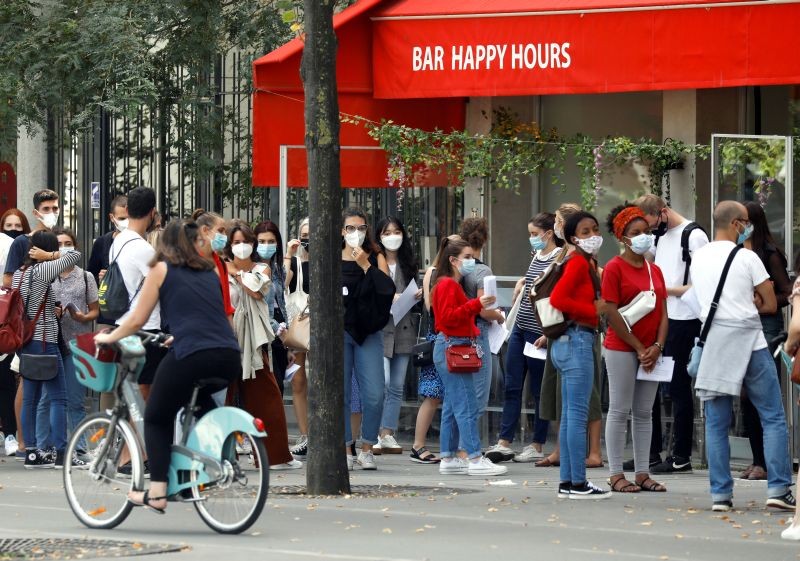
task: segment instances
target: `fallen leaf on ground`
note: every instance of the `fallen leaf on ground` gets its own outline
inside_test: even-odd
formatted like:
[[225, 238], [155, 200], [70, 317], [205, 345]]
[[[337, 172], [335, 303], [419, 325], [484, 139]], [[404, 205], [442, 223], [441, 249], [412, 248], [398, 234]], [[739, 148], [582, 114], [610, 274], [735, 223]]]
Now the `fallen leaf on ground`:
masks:
[[652, 526], [653, 524], [653, 522], [651, 521], [644, 521], [646, 522], [641, 522], [640, 525], [645, 526]]
[[392, 534], [392, 530], [389, 528], [384, 528], [382, 531], [382, 533], [387, 534]]

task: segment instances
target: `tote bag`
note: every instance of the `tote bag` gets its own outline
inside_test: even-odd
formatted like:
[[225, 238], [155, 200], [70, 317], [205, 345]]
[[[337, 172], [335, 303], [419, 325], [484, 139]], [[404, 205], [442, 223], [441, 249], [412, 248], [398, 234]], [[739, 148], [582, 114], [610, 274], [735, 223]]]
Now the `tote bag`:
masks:
[[296, 262], [296, 290], [288, 294], [286, 298], [287, 325], [291, 326], [295, 318], [301, 315], [308, 306], [308, 302], [309, 298], [308, 294], [303, 291], [303, 278], [302, 263], [299, 256], [295, 256]]

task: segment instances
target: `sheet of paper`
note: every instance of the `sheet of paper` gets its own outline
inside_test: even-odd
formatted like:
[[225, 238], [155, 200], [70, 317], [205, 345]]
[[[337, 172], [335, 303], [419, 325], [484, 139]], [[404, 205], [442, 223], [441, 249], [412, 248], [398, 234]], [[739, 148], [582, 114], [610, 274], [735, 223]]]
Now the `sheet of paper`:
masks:
[[654, 369], [650, 372], [645, 372], [643, 368], [640, 366], [637, 373], [637, 379], [647, 381], [670, 382], [672, 379], [674, 367], [674, 359], [671, 357], [665, 357], [661, 356], [656, 362]]
[[[496, 276], [491, 275], [484, 277], [484, 296], [492, 296], [497, 297], [497, 280]], [[497, 308], [498, 304], [495, 300], [495, 303], [488, 307], [487, 309], [492, 309]]]
[[547, 349], [544, 347], [538, 348], [532, 343], [526, 342], [523, 350], [523, 354], [528, 357], [542, 360], [546, 360], [547, 354]]
[[508, 335], [508, 331], [505, 326], [505, 324], [500, 324], [494, 321], [490, 325], [488, 333], [490, 348], [492, 354], [498, 354]]
[[394, 324], [397, 325], [402, 319], [412, 308], [418, 301], [416, 294], [419, 289], [414, 279], [412, 279], [404, 291], [393, 303], [391, 309], [391, 313], [393, 317]]
[[289, 382], [291, 382], [295, 373], [300, 369], [300, 365], [298, 364], [293, 364], [289, 366], [288, 366], [285, 372], [285, 380]]
[[686, 304], [694, 314], [698, 317], [700, 317], [702, 309], [699, 301], [698, 301], [696, 293], [693, 287], [690, 287], [680, 298], [684, 304]]

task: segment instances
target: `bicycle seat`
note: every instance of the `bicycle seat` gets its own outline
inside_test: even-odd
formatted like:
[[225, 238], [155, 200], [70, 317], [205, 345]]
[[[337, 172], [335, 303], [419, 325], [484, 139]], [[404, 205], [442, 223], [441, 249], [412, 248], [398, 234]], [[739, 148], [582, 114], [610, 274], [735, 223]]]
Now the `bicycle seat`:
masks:
[[194, 383], [194, 386], [199, 389], [210, 387], [220, 390], [227, 387], [231, 383], [227, 378], [215, 377], [210, 377], [208, 378], [204, 378], [199, 380]]

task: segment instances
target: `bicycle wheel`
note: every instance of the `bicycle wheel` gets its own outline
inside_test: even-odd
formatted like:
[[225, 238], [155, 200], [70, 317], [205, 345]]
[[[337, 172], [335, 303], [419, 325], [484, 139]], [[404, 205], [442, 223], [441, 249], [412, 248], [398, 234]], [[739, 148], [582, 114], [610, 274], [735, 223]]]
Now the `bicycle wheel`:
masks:
[[[269, 484], [269, 467], [266, 451], [262, 439], [246, 433], [237, 432], [229, 434], [222, 449], [231, 452], [223, 454], [222, 463], [224, 471], [224, 477], [216, 483], [192, 487], [192, 494], [195, 507], [203, 521], [211, 528], [220, 533], [237, 534], [247, 530], [260, 516], [267, 497]], [[250, 454], [236, 454], [236, 443], [240, 444], [240, 449], [247, 449], [249, 443]]]
[[[63, 474], [64, 487], [69, 505], [76, 517], [86, 526], [96, 529], [110, 529], [115, 527], [127, 517], [133, 506], [128, 502], [126, 494], [130, 490], [143, 488], [143, 464], [138, 440], [128, 421], [117, 419], [112, 429], [112, 416], [104, 413], [97, 413], [84, 419], [76, 429], [67, 446]], [[130, 480], [117, 477], [117, 469], [121, 455], [126, 447], [130, 451], [132, 471]], [[70, 461], [82, 441], [83, 453], [91, 459], [88, 466], [74, 467]]]

